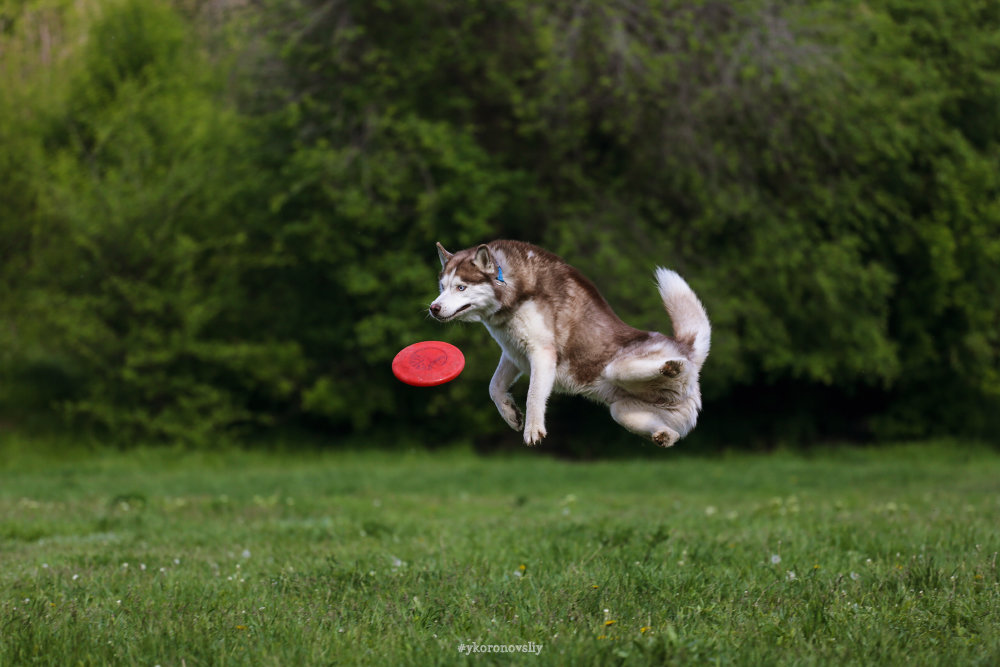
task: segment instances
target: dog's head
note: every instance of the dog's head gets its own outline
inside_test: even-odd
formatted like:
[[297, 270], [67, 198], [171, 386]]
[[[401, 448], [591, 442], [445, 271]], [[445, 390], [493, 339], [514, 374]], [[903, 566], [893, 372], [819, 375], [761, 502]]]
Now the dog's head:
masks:
[[439, 296], [430, 304], [429, 312], [438, 321], [480, 321], [483, 316], [495, 313], [502, 305], [496, 291], [503, 281], [497, 262], [485, 244], [451, 254], [438, 242], [437, 248], [442, 267], [439, 277]]

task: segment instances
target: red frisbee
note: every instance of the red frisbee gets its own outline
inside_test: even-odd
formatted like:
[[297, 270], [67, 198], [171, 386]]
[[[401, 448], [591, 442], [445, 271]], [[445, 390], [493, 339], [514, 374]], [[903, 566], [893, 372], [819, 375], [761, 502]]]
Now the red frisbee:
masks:
[[410, 385], [423, 387], [440, 385], [456, 378], [464, 370], [465, 360], [463, 353], [456, 346], [440, 341], [422, 341], [406, 347], [397, 354], [392, 363], [392, 371], [399, 380]]

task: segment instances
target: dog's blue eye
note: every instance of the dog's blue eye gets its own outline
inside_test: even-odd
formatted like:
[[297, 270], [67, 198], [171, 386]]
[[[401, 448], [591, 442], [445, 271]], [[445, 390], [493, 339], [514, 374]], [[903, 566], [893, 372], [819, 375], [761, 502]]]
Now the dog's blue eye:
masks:
[[466, 290], [466, 286], [464, 285], [458, 285], [456, 289], [461, 292]]

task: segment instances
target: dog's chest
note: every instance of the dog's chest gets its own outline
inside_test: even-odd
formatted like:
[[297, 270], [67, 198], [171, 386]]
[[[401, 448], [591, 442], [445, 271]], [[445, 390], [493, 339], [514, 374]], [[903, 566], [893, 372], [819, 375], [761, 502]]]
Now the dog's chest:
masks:
[[556, 334], [542, 310], [534, 301], [527, 301], [519, 306], [512, 314], [501, 323], [484, 321], [486, 327], [493, 338], [522, 371], [530, 372], [530, 357], [533, 351], [544, 348], [556, 348]]

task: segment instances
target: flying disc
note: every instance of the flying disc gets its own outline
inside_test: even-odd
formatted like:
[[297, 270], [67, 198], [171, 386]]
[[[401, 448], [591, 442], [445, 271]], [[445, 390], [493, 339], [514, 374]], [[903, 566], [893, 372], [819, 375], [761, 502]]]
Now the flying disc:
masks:
[[439, 385], [455, 379], [464, 369], [465, 361], [463, 353], [456, 346], [440, 341], [422, 341], [406, 347], [395, 356], [392, 363], [392, 371], [399, 380], [409, 385], [425, 387]]

